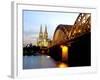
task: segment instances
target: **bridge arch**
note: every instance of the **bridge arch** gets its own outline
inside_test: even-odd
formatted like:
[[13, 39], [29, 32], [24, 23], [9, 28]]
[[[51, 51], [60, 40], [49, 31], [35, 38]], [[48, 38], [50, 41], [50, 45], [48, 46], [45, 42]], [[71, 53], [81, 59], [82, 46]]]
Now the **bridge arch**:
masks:
[[72, 25], [65, 25], [61, 24], [59, 25], [58, 25], [54, 33], [53, 38], [53, 43], [55, 44], [60, 42], [63, 41], [68, 38], [70, 29], [71, 29]]
[[[91, 14], [89, 13], [80, 13], [75, 22], [74, 25], [69, 25], [59, 24], [55, 30], [53, 37], [53, 41], [52, 39], [53, 44], [49, 47], [51, 52], [50, 53], [50, 54], [54, 59], [59, 61], [60, 60], [65, 62], [65, 60], [67, 64], [68, 62], [68, 66], [75, 66], [90, 65], [91, 63], [90, 59], [91, 51], [90, 45], [91, 43]], [[84, 47], [84, 42], [87, 45], [85, 46]], [[85, 64], [83, 61], [85, 60]], [[85, 55], [90, 55], [88, 56]], [[85, 59], [83, 58], [85, 57]], [[85, 52], [86, 51], [88, 52]], [[52, 54], [53, 53], [55, 54]]]

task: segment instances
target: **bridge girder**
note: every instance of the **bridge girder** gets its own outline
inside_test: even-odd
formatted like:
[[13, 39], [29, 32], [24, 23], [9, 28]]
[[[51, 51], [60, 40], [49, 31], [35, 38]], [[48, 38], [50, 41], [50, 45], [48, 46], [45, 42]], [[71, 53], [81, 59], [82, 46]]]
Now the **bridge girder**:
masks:
[[[60, 44], [65, 42], [69, 42], [71, 40], [84, 34], [88, 32], [90, 32], [91, 26], [91, 14], [89, 13], [80, 13], [75, 22], [74, 25], [58, 25], [58, 27], [56, 29], [54, 33], [53, 40], [53, 45], [52, 46]], [[60, 31], [59, 35], [58, 36], [57, 38], [58, 31]], [[62, 37], [60, 40], [61, 35]]]

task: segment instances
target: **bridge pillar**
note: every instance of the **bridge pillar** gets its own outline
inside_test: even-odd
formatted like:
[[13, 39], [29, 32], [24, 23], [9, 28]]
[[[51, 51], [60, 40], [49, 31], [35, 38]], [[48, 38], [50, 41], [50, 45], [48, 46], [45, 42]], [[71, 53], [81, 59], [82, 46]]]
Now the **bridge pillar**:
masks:
[[61, 46], [62, 51], [61, 55], [62, 53], [62, 61], [68, 61], [68, 46], [61, 45], [60, 48]]

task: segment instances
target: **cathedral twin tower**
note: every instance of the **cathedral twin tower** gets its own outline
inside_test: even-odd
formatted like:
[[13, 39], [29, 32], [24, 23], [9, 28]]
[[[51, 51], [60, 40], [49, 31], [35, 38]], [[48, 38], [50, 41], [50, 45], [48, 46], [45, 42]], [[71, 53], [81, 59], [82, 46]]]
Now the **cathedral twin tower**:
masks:
[[45, 30], [43, 34], [42, 29], [42, 24], [40, 27], [39, 39], [47, 39], [48, 38], [47, 27], [45, 24]]
[[49, 42], [47, 29], [47, 26], [45, 24], [45, 30], [46, 31], [42, 32], [42, 24], [40, 27], [39, 37], [37, 41], [37, 45], [41, 47], [47, 47]]

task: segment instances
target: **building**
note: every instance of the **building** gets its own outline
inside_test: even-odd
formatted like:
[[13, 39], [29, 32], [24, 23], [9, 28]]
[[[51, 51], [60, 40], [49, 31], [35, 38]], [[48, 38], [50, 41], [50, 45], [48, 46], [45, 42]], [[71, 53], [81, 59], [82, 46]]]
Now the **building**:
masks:
[[42, 32], [42, 26], [41, 24], [40, 29], [39, 36], [37, 40], [37, 46], [44, 47], [48, 47], [48, 45], [50, 45], [51, 40], [49, 39], [48, 38], [47, 26], [45, 24], [45, 30], [46, 31]]

